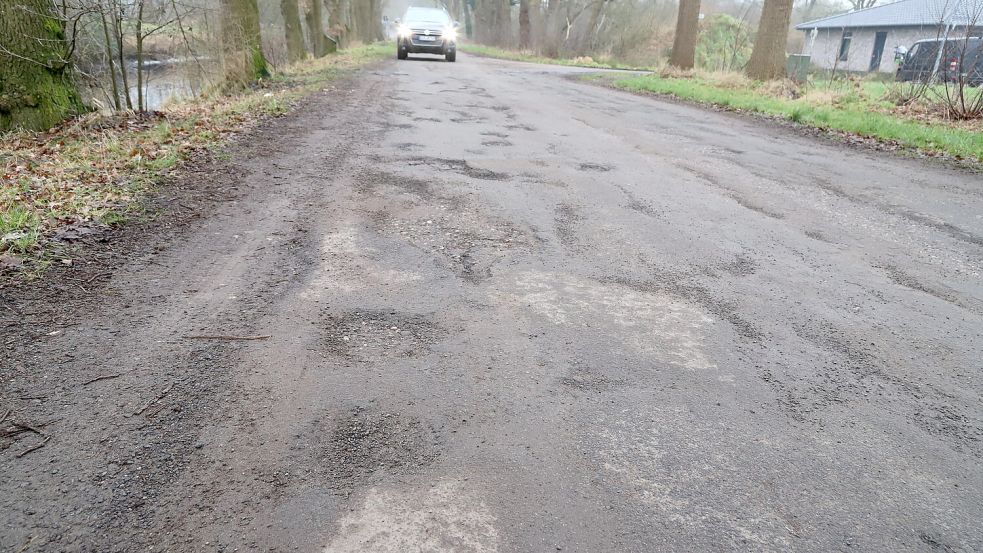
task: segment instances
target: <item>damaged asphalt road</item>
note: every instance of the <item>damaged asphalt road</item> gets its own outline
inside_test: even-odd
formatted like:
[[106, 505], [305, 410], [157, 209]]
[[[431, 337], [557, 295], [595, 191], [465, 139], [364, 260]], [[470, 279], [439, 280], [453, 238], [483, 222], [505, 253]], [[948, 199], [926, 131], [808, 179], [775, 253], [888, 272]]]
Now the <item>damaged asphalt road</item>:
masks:
[[[174, 186], [181, 191], [207, 184], [226, 196], [197, 221], [169, 232], [166, 242], [127, 259], [103, 285], [54, 296], [22, 292], [0, 308], [6, 322], [2, 358], [0, 462], [0, 550], [14, 551], [393, 551], [923, 550], [983, 550], [983, 366], [983, 193], [980, 176], [914, 160], [850, 149], [750, 120], [601, 88], [563, 78], [577, 70], [463, 57], [460, 62], [392, 61], [358, 75], [344, 95], [322, 96], [242, 141], [229, 162], [215, 161]], [[186, 336], [266, 337], [239, 341]]]

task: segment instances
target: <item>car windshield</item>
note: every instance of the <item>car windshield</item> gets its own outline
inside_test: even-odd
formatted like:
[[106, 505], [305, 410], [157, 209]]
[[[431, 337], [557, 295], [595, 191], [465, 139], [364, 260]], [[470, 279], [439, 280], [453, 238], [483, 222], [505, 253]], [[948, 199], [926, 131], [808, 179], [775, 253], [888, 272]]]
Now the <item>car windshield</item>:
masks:
[[428, 23], [444, 25], [448, 25], [450, 21], [446, 12], [440, 9], [428, 8], [414, 8], [407, 9], [405, 17], [405, 24], [424, 24]]

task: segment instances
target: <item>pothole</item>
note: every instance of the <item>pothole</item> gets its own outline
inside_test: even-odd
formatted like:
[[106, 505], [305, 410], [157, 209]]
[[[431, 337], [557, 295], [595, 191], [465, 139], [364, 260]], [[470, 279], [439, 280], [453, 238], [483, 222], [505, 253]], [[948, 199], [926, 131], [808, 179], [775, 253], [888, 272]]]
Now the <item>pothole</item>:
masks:
[[585, 219], [585, 217], [577, 206], [565, 203], [560, 203], [555, 210], [555, 224], [556, 234], [561, 244], [568, 248], [574, 248], [577, 244], [577, 230], [580, 225]]
[[409, 220], [393, 220], [381, 229], [406, 240], [417, 247], [443, 257], [448, 261], [455, 274], [471, 284], [478, 284], [491, 277], [491, 265], [506, 255], [510, 250], [529, 247], [529, 241], [521, 230], [506, 221], [485, 220], [480, 213], [448, 210], [447, 214], [438, 218]]
[[504, 180], [510, 177], [508, 174], [498, 172], [486, 169], [475, 167], [465, 160], [424, 157], [415, 157], [407, 160], [407, 164], [411, 166], [425, 165], [433, 168], [439, 171], [452, 171], [474, 179], [483, 180]]
[[612, 170], [612, 166], [604, 164], [594, 163], [581, 163], [577, 166], [580, 171], [593, 172], [607, 172]]
[[429, 352], [431, 346], [443, 336], [444, 331], [427, 316], [420, 314], [410, 314], [387, 310], [359, 310], [326, 317], [325, 330], [325, 339], [328, 351], [346, 357], [362, 356], [383, 357], [419, 357]]
[[315, 435], [328, 436], [324, 443], [315, 445], [315, 452], [326, 464], [326, 471], [331, 478], [348, 480], [368, 477], [380, 471], [390, 474], [409, 473], [431, 464], [439, 456], [440, 438], [435, 429], [412, 416], [391, 412], [372, 412], [358, 406], [345, 416], [326, 424], [316, 422]]
[[579, 371], [570, 375], [559, 378], [559, 382], [567, 387], [588, 393], [599, 393], [626, 385], [626, 381], [622, 379], [612, 379], [600, 374], [593, 373], [585, 371]]

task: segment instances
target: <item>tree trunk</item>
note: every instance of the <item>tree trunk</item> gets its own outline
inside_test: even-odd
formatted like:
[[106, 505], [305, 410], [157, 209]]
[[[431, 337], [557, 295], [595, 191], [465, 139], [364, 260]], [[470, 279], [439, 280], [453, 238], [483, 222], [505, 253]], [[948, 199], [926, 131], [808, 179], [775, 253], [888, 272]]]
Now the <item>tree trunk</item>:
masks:
[[300, 20], [298, 4], [297, 0], [281, 0], [280, 7], [284, 22], [284, 29], [288, 60], [292, 63], [299, 61], [305, 57], [306, 51], [303, 33]]
[[18, 128], [34, 130], [46, 130], [67, 117], [85, 111], [82, 101], [72, 77], [64, 24], [55, 14], [54, 7], [50, 0], [3, 0], [0, 4], [0, 74], [0, 131]]
[[374, 41], [384, 40], [385, 36], [382, 24], [383, 9], [382, 0], [369, 0], [371, 7], [371, 39]]
[[700, 0], [680, 0], [676, 30], [669, 64], [682, 69], [693, 69], [695, 61], [695, 52], [699, 29]]
[[143, 0], [139, 0], [135, 30], [136, 47], [137, 69], [137, 110], [142, 113], [146, 108], [145, 104], [143, 75], [144, 65], [143, 52], [144, 36], [142, 30], [142, 21], [145, 4]]
[[353, 19], [355, 26], [353, 33], [356, 39], [364, 43], [373, 42], [379, 39], [381, 35], [381, 5], [378, 0], [355, 0], [351, 3], [353, 12]]
[[104, 37], [104, 45], [107, 57], [113, 95], [113, 104], [116, 112], [122, 111], [122, 109], [119, 86], [114, 59], [113, 46], [113, 42], [110, 37], [108, 24], [103, 6], [100, 6], [100, 14]]
[[311, 42], [311, 48], [312, 54], [316, 57], [322, 57], [328, 53], [327, 42], [323, 27], [323, 15], [320, 0], [309, 0], [309, 5], [305, 15], [305, 21]]
[[331, 43], [338, 48], [343, 47], [347, 45], [349, 30], [344, 15], [344, 8], [342, 0], [328, 0], [329, 34], [335, 40]]
[[222, 12], [222, 32], [226, 81], [235, 84], [246, 84], [269, 76], [266, 59], [263, 53], [257, 0], [220, 0], [220, 8]]
[[472, 39], [474, 37], [473, 26], [473, 12], [474, 0], [464, 0], [465, 30], [465, 35], [468, 39]]
[[509, 0], [477, 0], [474, 9], [474, 14], [476, 19], [475, 32], [478, 42], [498, 46], [507, 46], [511, 28]]
[[120, 5], [114, 1], [113, 6], [114, 13], [113, 14], [115, 33], [115, 38], [117, 42], [117, 52], [121, 79], [122, 79], [125, 102], [128, 110], [133, 110], [133, 104], [130, 89], [129, 79], [124, 56], [124, 38], [122, 22], [122, 14]]
[[530, 23], [529, 4], [530, 0], [520, 0], [519, 9], [519, 44], [521, 49], [528, 50], [531, 46], [531, 34]]
[[551, 57], [558, 57], [560, 53], [560, 44], [562, 40], [560, 33], [562, 15], [561, 14], [561, 0], [549, 0], [546, 10], [545, 19], [543, 26], [543, 35], [540, 39], [541, 49], [546, 56]]
[[749, 77], [760, 80], [767, 80], [780, 78], [785, 75], [786, 52], [785, 52], [793, 3], [793, 0], [764, 0], [763, 10], [756, 40], [746, 70]]

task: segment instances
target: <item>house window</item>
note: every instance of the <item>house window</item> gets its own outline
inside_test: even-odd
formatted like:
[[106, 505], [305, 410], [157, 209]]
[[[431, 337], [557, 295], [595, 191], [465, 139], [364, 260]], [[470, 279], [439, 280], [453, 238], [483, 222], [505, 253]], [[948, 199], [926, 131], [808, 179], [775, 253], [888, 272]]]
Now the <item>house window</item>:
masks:
[[849, 50], [852, 39], [852, 32], [845, 31], [842, 36], [838, 60], [841, 61], [847, 61], [848, 59]]

